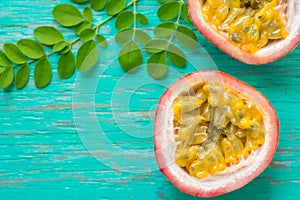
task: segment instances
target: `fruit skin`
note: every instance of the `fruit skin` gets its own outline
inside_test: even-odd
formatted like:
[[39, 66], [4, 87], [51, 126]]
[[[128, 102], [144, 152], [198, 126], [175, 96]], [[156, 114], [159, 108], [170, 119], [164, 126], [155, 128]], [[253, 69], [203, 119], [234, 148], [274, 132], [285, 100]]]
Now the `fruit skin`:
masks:
[[205, 21], [202, 15], [201, 6], [205, 0], [188, 0], [188, 9], [190, 17], [193, 23], [200, 33], [220, 49], [232, 57], [242, 62], [249, 64], [254, 64], [256, 65], [269, 63], [275, 61], [284, 56], [293, 50], [297, 46], [300, 41], [300, 0], [281, 0], [280, 2], [283, 6], [287, 5], [286, 13], [287, 23], [287, 27], [289, 32], [288, 36], [284, 39], [275, 42], [264, 47], [255, 53], [254, 54], [250, 54], [243, 51], [238, 48], [231, 43], [223, 36], [211, 27], [210, 24]]
[[[254, 88], [223, 72], [210, 70], [193, 73], [185, 76], [178, 80], [169, 87], [162, 96], [158, 104], [156, 112], [154, 132], [154, 145], [156, 158], [160, 171], [182, 192], [201, 197], [212, 197], [227, 193], [242, 187], [246, 185], [264, 171], [266, 167], [270, 164], [275, 153], [278, 144], [279, 128], [278, 118], [274, 109], [266, 98], [258, 91]], [[221, 81], [232, 89], [260, 105], [264, 113], [265, 133], [265, 144], [257, 150], [258, 153], [252, 155], [240, 163], [240, 167], [234, 166], [228, 169], [227, 173], [219, 175], [216, 174], [204, 179], [198, 179], [191, 176], [175, 163], [175, 153], [176, 145], [173, 130], [173, 110], [172, 103], [176, 97], [190, 86], [204, 82], [204, 80], [210, 80]]]

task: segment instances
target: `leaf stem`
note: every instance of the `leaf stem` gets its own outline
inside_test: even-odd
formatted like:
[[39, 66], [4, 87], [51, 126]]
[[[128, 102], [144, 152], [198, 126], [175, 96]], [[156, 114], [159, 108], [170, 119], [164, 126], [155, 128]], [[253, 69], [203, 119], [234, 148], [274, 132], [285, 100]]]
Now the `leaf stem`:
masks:
[[135, 33], [137, 28], [137, 21], [136, 23], [137, 18], [136, 15], [137, 17], [137, 13], [136, 9], [137, 11], [136, 6], [136, 2], [139, 0], [133, 0], [133, 14], [134, 18], [133, 23], [134, 21], [133, 28], [133, 34], [132, 39], [133, 41], [135, 37]]

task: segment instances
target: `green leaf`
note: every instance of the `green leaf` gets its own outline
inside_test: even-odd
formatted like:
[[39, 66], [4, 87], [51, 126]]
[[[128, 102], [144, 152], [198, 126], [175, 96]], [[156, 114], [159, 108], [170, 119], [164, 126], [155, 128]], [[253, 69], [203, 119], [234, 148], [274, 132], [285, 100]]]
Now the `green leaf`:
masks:
[[68, 53], [71, 49], [70, 48], [70, 46], [67, 46], [59, 53], [64, 54]]
[[195, 33], [194, 33], [192, 29], [185, 26], [178, 26], [176, 36], [179, 42], [185, 47], [189, 49], [193, 49], [197, 48], [198, 44], [197, 43], [197, 37]]
[[91, 8], [87, 7], [86, 6], [83, 10], [83, 16], [84, 16], [86, 20], [91, 21], [92, 21], [93, 17], [93, 14]]
[[73, 53], [70, 50], [68, 53], [64, 54], [62, 54], [58, 62], [58, 74], [60, 78], [65, 79], [69, 78], [70, 77], [74, 74], [75, 68], [75, 61]]
[[0, 66], [5, 67], [11, 66], [11, 61], [10, 61], [2, 50], [0, 50]]
[[66, 41], [62, 41], [58, 42], [58, 43], [54, 45], [53, 50], [56, 52], [60, 52], [61, 51], [68, 45]]
[[7, 67], [4, 67], [0, 66], [0, 74], [5, 71]]
[[191, 20], [188, 13], [188, 7], [187, 3], [184, 3], [181, 8], [181, 16], [187, 23], [192, 24]]
[[152, 53], [158, 53], [162, 51], [165, 51], [169, 44], [167, 40], [163, 39], [154, 39], [152, 40], [151, 40], [146, 44], [145, 48], [147, 52]]
[[79, 36], [80, 40], [85, 41], [87, 41], [93, 39], [95, 36], [96, 35], [95, 30], [91, 29], [86, 29], [82, 31]]
[[65, 39], [64, 38], [62, 34], [62, 33], [55, 28], [50, 26], [40, 26], [42, 27], [37, 27], [34, 31], [34, 35], [38, 41], [39, 41], [43, 44], [48, 45], [53, 45]]
[[105, 7], [107, 0], [91, 0], [90, 4], [91, 8], [97, 11], [99, 11], [103, 9]]
[[185, 54], [181, 49], [176, 46], [172, 44], [171, 43], [168, 49], [168, 56], [173, 64], [178, 67], [184, 67], [186, 64], [186, 58]]
[[173, 32], [174, 34], [175, 28], [175, 23], [173, 22], [164, 22], [160, 24], [154, 28], [154, 35], [157, 37], [165, 37], [171, 35]]
[[130, 28], [126, 29], [124, 29], [116, 34], [115, 36], [115, 40], [117, 43], [122, 44], [128, 42], [128, 41], [133, 39], [133, 33], [134, 33], [132, 29]]
[[167, 72], [167, 58], [166, 53], [167, 52], [163, 51], [162, 52], [155, 54], [152, 55], [149, 59], [147, 63], [147, 68], [148, 74], [152, 77], [156, 79], [159, 79], [163, 77]]
[[14, 83], [17, 89], [21, 89], [25, 87], [27, 85], [29, 78], [29, 69], [28, 64], [25, 64], [21, 66], [18, 70], [16, 74], [16, 77]]
[[85, 72], [87, 71], [94, 65], [95, 65], [98, 59], [98, 50], [96, 44], [96, 42], [92, 40], [86, 42], [79, 48], [76, 59], [76, 66], [79, 72]]
[[18, 41], [17, 45], [22, 53], [26, 56], [32, 59], [38, 59], [45, 55], [44, 49], [43, 48], [40, 44], [33, 40], [29, 39], [22, 39]]
[[126, 0], [111, 0], [107, 2], [105, 9], [108, 14], [112, 16], [113, 15], [115, 15], [121, 12], [126, 6]]
[[75, 33], [78, 35], [80, 35], [81, 32], [86, 29], [92, 28], [92, 22], [89, 22], [85, 21], [81, 23], [75, 27]]
[[159, 8], [158, 13], [157, 12], [159, 18], [164, 21], [168, 21], [173, 19], [177, 16], [179, 12], [180, 4], [179, 2], [170, 2], [165, 4], [164, 4]]
[[145, 32], [139, 29], [138, 28], [135, 32], [135, 38], [138, 42], [144, 46], [151, 40], [151, 37]]
[[54, 18], [60, 25], [68, 27], [74, 26], [84, 21], [84, 19], [82, 15], [78, 9], [74, 6], [69, 4], [59, 4], [55, 6], [52, 12]]
[[99, 34], [96, 35], [96, 40], [100, 46], [105, 47], [109, 46], [108, 45], [106, 39], [103, 35]]
[[0, 88], [4, 88], [3, 89], [7, 88], [12, 84], [14, 77], [13, 67], [11, 66], [9, 67], [7, 67], [4, 72], [3, 71], [0, 75]]
[[122, 30], [122, 29], [130, 27], [133, 23], [134, 19], [134, 16], [132, 11], [127, 10], [125, 11], [124, 11], [119, 14], [118, 15], [115, 22], [115, 25], [117, 29]]
[[34, 71], [34, 78], [35, 86], [38, 88], [43, 88], [47, 86], [50, 82], [52, 77], [52, 70], [51, 65], [48, 59], [49, 58], [44, 57], [44, 58], [39, 59], [35, 66]]
[[125, 72], [127, 72], [137, 67], [142, 64], [142, 55], [141, 51], [137, 45], [135, 41], [131, 40], [125, 44], [120, 50], [118, 58], [120, 64], [122, 68]]
[[70, 0], [76, 3], [82, 4], [83, 3], [87, 2], [89, 0]]
[[139, 13], [137, 13], [136, 17], [139, 23], [144, 24], [142, 25], [147, 25], [148, 23], [148, 19], [146, 15]]
[[7, 55], [8, 59], [17, 64], [24, 64], [26, 62], [26, 58], [20, 50], [17, 45], [16, 45], [12, 43], [5, 43], [3, 47], [4, 47], [5, 54]]

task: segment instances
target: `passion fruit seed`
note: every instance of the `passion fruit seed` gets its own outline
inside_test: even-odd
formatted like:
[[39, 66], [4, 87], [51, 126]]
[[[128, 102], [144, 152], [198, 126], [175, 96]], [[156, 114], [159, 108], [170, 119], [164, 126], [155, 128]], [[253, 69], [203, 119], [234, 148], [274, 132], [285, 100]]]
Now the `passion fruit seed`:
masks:
[[245, 158], [254, 151], [264, 144], [265, 135], [262, 117], [262, 111], [251, 102], [229, 88], [213, 82], [209, 82], [199, 87], [198, 85], [190, 91], [195, 91], [193, 95], [189, 94], [183, 94], [178, 96], [173, 103], [174, 117], [174, 132], [177, 144], [176, 155], [176, 163], [187, 171], [191, 175], [198, 178], [203, 178], [221, 171]]
[[213, 25], [215, 29], [225, 34], [230, 42], [245, 51], [252, 54], [259, 50], [273, 40], [283, 39], [289, 34], [285, 26], [286, 21], [280, 12], [281, 7], [279, 4], [279, 0], [206, 0], [203, 5], [202, 10], [205, 20]]

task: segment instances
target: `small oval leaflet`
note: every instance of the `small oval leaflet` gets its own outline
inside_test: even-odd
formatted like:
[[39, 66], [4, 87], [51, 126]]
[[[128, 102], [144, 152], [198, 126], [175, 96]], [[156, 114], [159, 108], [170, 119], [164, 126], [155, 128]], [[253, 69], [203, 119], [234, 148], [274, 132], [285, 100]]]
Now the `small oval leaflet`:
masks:
[[155, 79], [159, 79], [163, 77], [167, 72], [167, 60], [166, 51], [162, 51], [162, 52], [154, 54], [148, 59], [147, 66], [147, 71], [149, 75]]
[[34, 35], [38, 41], [39, 41], [43, 44], [48, 45], [53, 45], [59, 42], [64, 40], [64, 37], [61, 32], [56, 29], [56, 28], [49, 26], [40, 26], [42, 27], [37, 27], [34, 31]]
[[87, 41], [93, 39], [95, 36], [96, 35], [95, 30], [91, 29], [86, 29], [82, 31], [79, 35], [80, 40], [85, 41]]
[[186, 22], [190, 24], [192, 24], [191, 20], [188, 13], [188, 7], [187, 3], [184, 3], [181, 8], [181, 16], [185, 21]]
[[18, 70], [16, 74], [16, 75], [14, 83], [17, 89], [21, 89], [25, 87], [27, 85], [29, 78], [29, 70], [30, 72], [28, 65], [29, 64], [25, 64], [21, 66]]
[[150, 40], [145, 46], [146, 51], [150, 53], [158, 53], [162, 51], [166, 50], [167, 46], [168, 48], [169, 42], [167, 40], [163, 39], [152, 39], [154, 40]]
[[130, 27], [132, 25], [134, 20], [134, 16], [132, 11], [127, 10], [122, 12], [117, 16], [115, 23], [116, 28], [120, 30], [122, 30], [122, 29]]
[[151, 40], [151, 38], [146, 32], [139, 29], [136, 29], [135, 32], [135, 38], [138, 42], [144, 46]]
[[52, 12], [54, 18], [60, 25], [68, 27], [74, 26], [84, 21], [84, 19], [82, 15], [78, 9], [74, 6], [69, 4], [57, 4], [59, 5], [55, 6]]
[[92, 40], [91, 40], [89, 41], [88, 41], [83, 44], [82, 44], [77, 53], [76, 60], [76, 66], [79, 72], [85, 72], [89, 70], [92, 66], [96, 64], [97, 61], [99, 56], [98, 53], [98, 49], [96, 45], [96, 42]]
[[3, 71], [0, 75], [0, 88], [4, 88], [3, 89], [7, 88], [12, 84], [14, 76], [13, 67], [11, 66], [9, 67], [7, 67], [4, 72]]
[[122, 68], [125, 72], [128, 72], [142, 64], [142, 55], [141, 51], [134, 40], [131, 40], [127, 42], [120, 50], [118, 57], [119, 62]]
[[50, 82], [52, 77], [52, 72], [51, 65], [48, 59], [49, 58], [44, 57], [44, 58], [39, 59], [35, 66], [34, 71], [34, 78], [35, 86], [38, 88], [43, 88], [47, 86]]
[[176, 36], [179, 42], [185, 47], [189, 49], [196, 49], [198, 45], [197, 41], [197, 37], [196, 35], [191, 28], [184, 26], [180, 25], [182, 26], [178, 26], [176, 34]]
[[70, 77], [74, 74], [75, 68], [75, 61], [74, 56], [72, 52], [72, 51], [67, 52], [69, 53], [63, 54], [62, 54], [58, 62], [58, 69], [57, 67], [59, 77], [63, 79], [66, 79]]
[[165, 37], [170, 35], [174, 33], [175, 31], [175, 23], [173, 22], [164, 22], [160, 24], [154, 28], [154, 35], [157, 37]]
[[107, 47], [108, 45], [106, 39], [103, 35], [99, 34], [96, 35], [96, 40], [98, 44], [102, 47]]
[[146, 15], [139, 13], [138, 14], [137, 12], [136, 17], [139, 23], [141, 23], [143, 25], [147, 25], [148, 23], [148, 19]]
[[26, 62], [26, 58], [20, 50], [17, 45], [16, 45], [12, 43], [5, 43], [3, 47], [7, 57], [13, 62], [17, 64], [24, 64]]
[[80, 35], [81, 32], [86, 29], [92, 28], [92, 22], [85, 21], [81, 23], [75, 27], [75, 33], [78, 35]]
[[168, 2], [170, 3], [163, 4], [159, 9], [157, 13], [159, 18], [164, 21], [172, 20], [173, 19], [177, 16], [179, 12], [180, 4], [179, 2]]
[[53, 50], [57, 52], [59, 52], [63, 50], [67, 45], [67, 42], [65, 41], [61, 41], [59, 42], [53, 46]]
[[99, 11], [103, 9], [104, 8], [107, 1], [108, 0], [91, 0], [90, 5], [93, 10]]
[[126, 6], [126, 0], [111, 0], [107, 2], [106, 7], [105, 9], [108, 14], [112, 16], [113, 15], [115, 15], [122, 11]]
[[70, 0], [76, 3], [80, 3], [79, 4], [87, 2], [89, 0]]
[[89, 7], [85, 7], [83, 10], [83, 14], [86, 20], [91, 21], [92, 21], [93, 17], [93, 15], [92, 11]]
[[181, 49], [176, 46], [172, 44], [170, 44], [168, 48], [168, 56], [170, 59], [170, 60], [175, 66], [180, 67], [184, 67], [186, 64], [186, 58], [185, 54]]
[[18, 41], [17, 45], [22, 53], [29, 58], [34, 59], [38, 59], [45, 55], [44, 49], [43, 48], [40, 44], [33, 40], [29, 39], [22, 39]]
[[128, 41], [133, 39], [133, 37], [134, 31], [130, 28], [126, 29], [124, 29], [116, 34], [115, 37], [115, 41], [120, 44], [128, 42]]
[[11, 66], [11, 61], [10, 61], [2, 50], [0, 50], [0, 66], [5, 67]]

